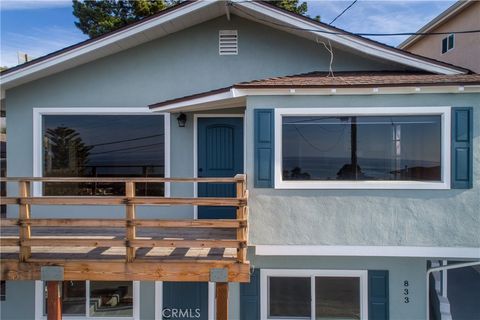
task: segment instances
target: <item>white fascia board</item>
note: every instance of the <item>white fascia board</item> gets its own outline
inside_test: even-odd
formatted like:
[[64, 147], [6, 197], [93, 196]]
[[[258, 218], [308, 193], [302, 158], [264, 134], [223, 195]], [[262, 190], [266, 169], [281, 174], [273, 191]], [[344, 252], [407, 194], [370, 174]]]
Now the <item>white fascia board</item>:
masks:
[[464, 85], [450, 85], [448, 86], [408, 86], [386, 87], [349, 88], [266, 88], [257, 88], [247, 89], [249, 88], [236, 89], [237, 94], [245, 96], [280, 95], [298, 96], [307, 95], [371, 95], [394, 94], [411, 94], [434, 93], [480, 93], [480, 85], [462, 86]]
[[243, 95], [236, 92], [238, 91], [234, 89], [230, 89], [229, 91], [214, 94], [191, 99], [182, 101], [176, 102], [155, 108], [150, 109], [155, 112], [169, 112], [184, 111], [188, 111], [188, 109], [197, 109], [203, 106], [207, 107], [212, 104], [221, 105], [227, 107], [231, 102], [231, 107], [235, 107], [238, 106], [236, 102], [242, 102], [244, 101], [237, 98], [243, 98]]
[[470, 247], [432, 247], [410, 246], [344, 246], [304, 245], [251, 245], [255, 247], [255, 254], [259, 256], [354, 256], [377, 257], [412, 257], [435, 258], [480, 259], [480, 248]]
[[108, 46], [116, 46], [117, 42], [145, 31], [195, 11], [208, 6], [216, 2], [212, 0], [206, 0], [204, 1], [195, 1], [180, 8], [164, 14], [157, 18], [146, 21], [132, 26], [122, 31], [117, 32], [93, 42], [86, 44], [52, 57], [25, 67], [7, 74], [0, 78], [0, 85], [7, 88], [10, 83], [23, 77], [26, 77], [38, 72], [44, 71], [45, 69], [55, 67], [70, 60], [72, 60], [94, 52]]
[[[465, 72], [439, 64], [423, 60], [402, 52], [397, 52], [363, 39], [346, 35], [331, 34], [322, 32], [311, 31], [307, 31], [319, 37], [325, 38], [369, 55], [382, 59], [387, 60], [431, 72], [449, 75], [452, 74], [464, 74]], [[317, 24], [313, 23], [287, 13], [279, 11], [264, 5], [258, 3], [247, 1], [242, 1], [238, 2], [233, 2], [237, 5], [258, 13], [280, 22], [280, 23], [301, 29], [317, 29], [321, 31], [331, 32], [332, 31]]]

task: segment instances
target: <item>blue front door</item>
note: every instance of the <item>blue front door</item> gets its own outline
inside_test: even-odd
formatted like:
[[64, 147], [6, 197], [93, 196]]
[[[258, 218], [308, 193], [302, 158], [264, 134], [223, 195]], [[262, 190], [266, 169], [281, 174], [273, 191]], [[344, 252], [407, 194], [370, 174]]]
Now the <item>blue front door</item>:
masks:
[[163, 302], [162, 319], [191, 319], [208, 320], [208, 282], [163, 282]]
[[[233, 177], [237, 174], [244, 172], [243, 163], [243, 118], [237, 117], [221, 117], [217, 118], [198, 118], [198, 177]], [[235, 184], [226, 184], [198, 183], [198, 197], [235, 197]], [[236, 218], [236, 210], [232, 207], [198, 207], [198, 219], [231, 219]]]

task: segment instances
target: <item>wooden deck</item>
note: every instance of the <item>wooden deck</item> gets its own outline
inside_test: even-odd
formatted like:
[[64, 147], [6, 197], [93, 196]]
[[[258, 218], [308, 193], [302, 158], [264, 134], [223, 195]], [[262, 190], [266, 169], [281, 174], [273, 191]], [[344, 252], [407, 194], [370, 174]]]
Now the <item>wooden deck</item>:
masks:
[[[1, 280], [40, 280], [40, 269], [44, 266], [63, 266], [65, 280], [149, 280], [172, 281], [209, 281], [211, 268], [227, 268], [229, 282], [249, 282], [249, 263], [246, 258], [248, 217], [246, 182], [244, 174], [232, 178], [198, 178], [194, 179], [152, 178], [11, 178], [6, 181], [19, 183], [19, 196], [2, 198], [2, 203], [19, 205], [19, 218], [0, 220], [1, 244], [0, 257], [2, 261], [0, 276]], [[135, 184], [144, 182], [221, 183], [236, 183], [237, 198], [192, 198], [138, 197], [134, 194]], [[237, 219], [186, 220], [136, 219], [136, 207], [140, 205], [166, 205], [229, 206], [237, 207]], [[48, 182], [125, 182], [126, 195], [122, 197], [83, 196], [71, 197], [32, 197], [30, 187], [35, 181]], [[90, 205], [125, 206], [125, 219], [82, 219], [75, 217], [64, 219], [35, 218], [31, 205], [52, 206]]]

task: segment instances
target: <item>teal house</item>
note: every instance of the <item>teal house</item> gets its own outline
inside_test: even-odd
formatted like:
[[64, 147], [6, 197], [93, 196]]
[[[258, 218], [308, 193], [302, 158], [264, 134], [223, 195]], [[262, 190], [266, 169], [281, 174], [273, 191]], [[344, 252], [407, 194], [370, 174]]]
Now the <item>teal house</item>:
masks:
[[1, 72], [1, 87], [5, 102], [8, 133], [6, 219], [2, 219], [1, 318], [30, 320], [53, 319], [50, 283], [59, 285], [62, 319], [228, 319], [237, 320], [295, 319], [424, 320], [444, 297], [432, 294], [429, 269], [448, 260], [468, 263], [480, 260], [480, 76], [466, 69], [402, 51], [258, 1], [187, 1], [136, 23]]

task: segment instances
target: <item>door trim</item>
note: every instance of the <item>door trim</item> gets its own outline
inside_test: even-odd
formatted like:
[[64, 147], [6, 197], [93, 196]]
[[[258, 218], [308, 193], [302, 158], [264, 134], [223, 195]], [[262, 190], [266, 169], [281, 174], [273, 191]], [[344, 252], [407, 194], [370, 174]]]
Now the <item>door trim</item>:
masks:
[[[193, 177], [196, 178], [198, 177], [198, 140], [198, 118], [243, 118], [243, 169], [245, 173], [246, 169], [246, 131], [245, 110], [244, 114], [194, 114], [193, 129]], [[198, 184], [194, 181], [193, 188], [193, 197], [198, 197]], [[193, 219], [198, 219], [198, 207], [194, 205], [193, 214]]]

